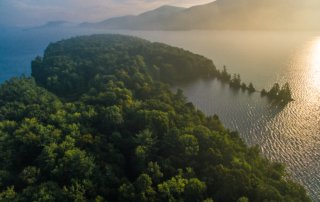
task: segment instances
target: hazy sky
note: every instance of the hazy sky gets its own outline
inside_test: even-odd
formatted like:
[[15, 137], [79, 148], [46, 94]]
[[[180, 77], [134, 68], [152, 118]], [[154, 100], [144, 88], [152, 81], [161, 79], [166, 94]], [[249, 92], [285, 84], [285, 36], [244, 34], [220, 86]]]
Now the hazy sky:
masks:
[[12, 25], [25, 26], [42, 24], [48, 21], [65, 20], [74, 22], [95, 21], [103, 20], [111, 17], [132, 14], [138, 14], [147, 10], [153, 9], [163, 5], [172, 5], [185, 7], [189, 7], [194, 5], [208, 3], [215, 0], [0, 0], [0, 25]]

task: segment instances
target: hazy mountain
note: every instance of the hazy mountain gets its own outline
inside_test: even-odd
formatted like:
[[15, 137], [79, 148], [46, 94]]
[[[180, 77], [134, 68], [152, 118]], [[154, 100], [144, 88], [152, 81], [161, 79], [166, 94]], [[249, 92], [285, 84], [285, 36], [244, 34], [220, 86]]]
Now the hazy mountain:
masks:
[[102, 28], [123, 29], [168, 30], [203, 29], [281, 29], [286, 30], [290, 29], [299, 30], [311, 30], [320, 28], [320, 23], [317, 22], [320, 17], [320, 1], [316, 0], [264, 0], [217, 0], [208, 4], [192, 7], [187, 9], [169, 6], [164, 6], [137, 16], [128, 16], [113, 18], [97, 23], [87, 23], [86, 26]]
[[168, 21], [173, 18], [180, 12], [184, 10], [185, 8], [170, 6], [163, 6], [161, 7], [151, 11], [146, 12], [136, 16], [126, 16], [113, 18], [105, 20], [101, 22], [95, 23], [83, 23], [82, 26], [94, 27], [99, 28], [124, 29], [173, 29], [176, 27], [171, 27], [168, 25]]
[[249, 0], [219, 0], [205, 5], [193, 7], [182, 12], [177, 15], [174, 22], [177, 26], [178, 29], [312, 29], [319, 26], [318, 20], [320, 16], [318, 11], [320, 8], [320, 1], [316, 0], [306, 0], [302, 1], [298, 0]]
[[28, 29], [43, 29], [52, 28], [67, 27], [75, 26], [75, 24], [67, 21], [51, 21], [47, 22], [47, 23], [43, 25], [37, 26], [30, 28]]

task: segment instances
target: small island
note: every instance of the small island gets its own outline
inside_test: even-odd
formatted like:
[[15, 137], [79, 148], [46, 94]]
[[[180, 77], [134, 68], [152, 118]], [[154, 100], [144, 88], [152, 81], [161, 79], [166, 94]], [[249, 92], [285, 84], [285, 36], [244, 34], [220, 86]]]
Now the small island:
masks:
[[288, 103], [294, 100], [292, 97], [292, 95], [290, 87], [288, 82], [286, 82], [280, 89], [280, 85], [277, 83], [274, 84], [272, 88], [268, 91], [267, 92], [264, 88], [261, 92], [261, 96], [266, 96], [272, 100], [279, 103], [284, 104]]

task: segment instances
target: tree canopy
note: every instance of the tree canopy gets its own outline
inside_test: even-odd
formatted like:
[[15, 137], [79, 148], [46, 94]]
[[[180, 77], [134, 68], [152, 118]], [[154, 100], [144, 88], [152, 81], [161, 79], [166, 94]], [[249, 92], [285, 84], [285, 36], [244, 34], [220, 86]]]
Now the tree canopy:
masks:
[[293, 101], [292, 94], [290, 87], [288, 82], [286, 82], [280, 89], [280, 85], [277, 83], [276, 82], [268, 92], [264, 89], [261, 91], [261, 95], [264, 96], [269, 96], [267, 97], [281, 104], [286, 104], [292, 101]]
[[49, 45], [42, 58], [38, 57], [32, 63], [32, 74], [34, 78], [14, 78], [0, 85], [0, 201], [310, 201], [303, 187], [289, 179], [282, 164], [272, 162], [262, 157], [257, 147], [247, 147], [236, 132], [231, 132], [222, 125], [217, 116], [207, 117], [188, 102], [180, 90], [175, 93], [171, 92], [166, 82], [178, 79], [188, 79], [192, 77], [205, 77], [216, 71], [212, 62], [198, 55], [162, 44], [150, 42], [132, 37], [113, 35], [95, 35], [69, 39]]

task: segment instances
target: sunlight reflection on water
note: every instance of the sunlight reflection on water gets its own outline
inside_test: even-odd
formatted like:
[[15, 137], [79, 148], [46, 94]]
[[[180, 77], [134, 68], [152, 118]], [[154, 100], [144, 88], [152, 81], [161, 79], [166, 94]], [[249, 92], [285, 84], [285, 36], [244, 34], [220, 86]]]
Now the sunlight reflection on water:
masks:
[[309, 62], [310, 60], [310, 81], [312, 81], [313, 86], [319, 93], [320, 89], [320, 36], [313, 41], [311, 48], [311, 52]]
[[[282, 84], [288, 81], [293, 91], [293, 96], [295, 100], [281, 109], [274, 106], [263, 98], [257, 93], [249, 96], [245, 93], [240, 92], [236, 93], [220, 84], [216, 81], [197, 81], [192, 84], [178, 86], [183, 89], [187, 97], [191, 101], [201, 110], [209, 115], [218, 114], [227, 127], [237, 130], [241, 133], [241, 137], [250, 145], [259, 144], [264, 155], [273, 160], [283, 162], [288, 166], [288, 170], [292, 175], [294, 179], [305, 185], [314, 201], [319, 201], [320, 197], [320, 86], [320, 37], [313, 36], [300, 43], [300, 46], [296, 46], [287, 57], [282, 58], [283, 63], [279, 64], [280, 68], [276, 71], [266, 71], [267, 66], [261, 66], [266, 75], [274, 75], [272, 80], [268, 80], [268, 84], [265, 83], [266, 88], [276, 82]], [[253, 71], [251, 67], [246, 70], [239, 73], [242, 75]], [[279, 52], [275, 51], [273, 57], [264, 59], [267, 61], [273, 59]]]

